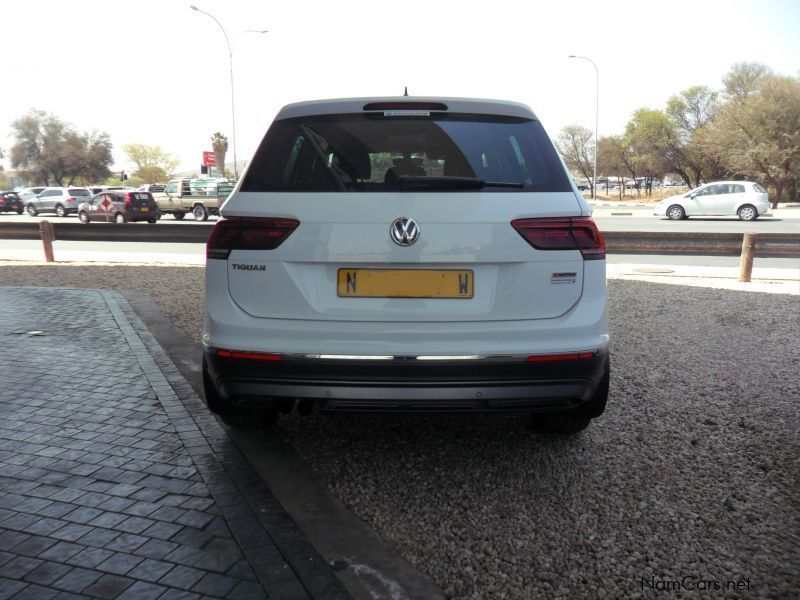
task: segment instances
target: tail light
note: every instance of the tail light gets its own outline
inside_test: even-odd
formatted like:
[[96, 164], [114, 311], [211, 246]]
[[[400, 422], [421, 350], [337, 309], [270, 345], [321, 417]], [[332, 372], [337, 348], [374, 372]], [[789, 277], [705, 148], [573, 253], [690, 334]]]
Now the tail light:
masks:
[[126, 208], [130, 207], [132, 203], [132, 198], [130, 193], [126, 193], [124, 197], [124, 201]]
[[510, 222], [515, 230], [532, 246], [538, 250], [580, 250], [584, 260], [594, 260], [605, 259], [606, 249], [602, 236], [593, 220], [589, 218], [566, 217], [562, 218], [521, 219]]
[[267, 361], [269, 362], [282, 361], [283, 359], [282, 355], [245, 351], [238, 351], [234, 350], [218, 349], [216, 355], [222, 358], [227, 358], [251, 360]]
[[278, 247], [299, 225], [299, 221], [292, 219], [262, 218], [228, 218], [217, 221], [212, 230], [207, 242], [207, 258], [226, 260], [232, 250], [272, 250]]

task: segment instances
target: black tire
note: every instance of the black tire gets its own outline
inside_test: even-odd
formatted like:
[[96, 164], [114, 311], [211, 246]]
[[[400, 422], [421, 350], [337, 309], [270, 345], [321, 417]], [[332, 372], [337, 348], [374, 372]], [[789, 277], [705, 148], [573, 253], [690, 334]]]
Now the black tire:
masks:
[[743, 221], [752, 221], [757, 219], [759, 215], [757, 210], [754, 206], [750, 205], [743, 205], [738, 209], [737, 214], [739, 219]]
[[679, 205], [671, 205], [666, 211], [667, 217], [671, 220], [681, 220], [686, 218], [686, 214], [684, 209]]
[[196, 220], [204, 221], [208, 221], [209, 214], [205, 207], [201, 204], [197, 204], [193, 209], [193, 215]]
[[88, 216], [86, 212], [81, 210], [78, 214], [78, 218], [80, 223], [85, 224], [89, 224], [90, 221]]
[[155, 218], [150, 218], [146, 221], [150, 224], [155, 224], [157, 221], [157, 219]]
[[24, 211], [23, 207], [21, 206], [20, 206], [16, 209], [16, 213], [19, 215], [22, 215]]
[[127, 222], [127, 220], [124, 214], [124, 213], [119, 212], [114, 215], [114, 222], [118, 224], [123, 224]]
[[67, 214], [68, 214], [66, 210], [62, 205], [58, 204], [55, 208], [55, 213], [57, 216], [62, 218], [67, 216]]
[[590, 423], [592, 419], [601, 416], [605, 410], [608, 398], [610, 383], [610, 358], [606, 363], [603, 376], [596, 390], [593, 398], [576, 409], [560, 413], [546, 414], [531, 414], [531, 426], [535, 431], [561, 435], [568, 435], [577, 433], [585, 429]]
[[34, 217], [38, 216], [38, 212], [36, 208], [31, 204], [28, 204], [26, 208], [26, 209], [28, 213], [31, 217]]
[[174, 219], [178, 220], [182, 220], [184, 218], [185, 214], [184, 212], [174, 212], [173, 215]]

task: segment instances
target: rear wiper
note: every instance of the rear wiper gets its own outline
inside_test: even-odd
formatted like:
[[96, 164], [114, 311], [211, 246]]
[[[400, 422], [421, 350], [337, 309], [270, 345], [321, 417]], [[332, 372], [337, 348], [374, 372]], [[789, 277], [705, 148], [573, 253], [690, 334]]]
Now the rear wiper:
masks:
[[467, 190], [476, 189], [482, 189], [488, 187], [515, 188], [521, 189], [524, 188], [524, 183], [512, 182], [494, 182], [472, 177], [442, 176], [418, 176], [402, 175], [398, 177], [398, 185], [401, 190], [452, 190], [463, 189]]

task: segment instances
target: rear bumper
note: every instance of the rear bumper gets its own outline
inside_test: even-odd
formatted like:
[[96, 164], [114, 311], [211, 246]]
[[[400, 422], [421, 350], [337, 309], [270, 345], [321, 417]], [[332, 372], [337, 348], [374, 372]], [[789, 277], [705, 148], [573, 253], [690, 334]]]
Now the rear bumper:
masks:
[[422, 360], [406, 357], [385, 360], [329, 359], [288, 356], [279, 361], [263, 361], [220, 357], [212, 347], [204, 350], [209, 376], [221, 399], [232, 404], [246, 406], [266, 405], [285, 398], [312, 400], [322, 411], [391, 412], [558, 412], [576, 408], [593, 397], [606, 369], [608, 354], [606, 349], [599, 350], [590, 358], [533, 363], [513, 357], [465, 360]]
[[127, 222], [137, 222], [148, 221], [154, 219], [158, 220], [162, 217], [162, 213], [159, 209], [159, 211], [155, 211], [144, 213], [139, 212], [135, 213], [125, 213]]

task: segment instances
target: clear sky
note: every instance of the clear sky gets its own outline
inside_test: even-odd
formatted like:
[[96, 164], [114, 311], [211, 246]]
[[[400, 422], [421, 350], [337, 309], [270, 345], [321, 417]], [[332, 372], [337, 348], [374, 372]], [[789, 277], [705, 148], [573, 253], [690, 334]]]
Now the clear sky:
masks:
[[[233, 44], [238, 159], [249, 159], [279, 108], [290, 102], [320, 98], [401, 95], [406, 85], [412, 95], [484, 97], [519, 101], [530, 105], [554, 138], [564, 126], [575, 123], [595, 129], [595, 73], [589, 62], [567, 58], [570, 53], [590, 57], [599, 68], [599, 135], [620, 134], [635, 108], [663, 108], [668, 98], [695, 84], [720, 89], [722, 77], [736, 61], [756, 61], [788, 76], [800, 74], [800, 0], [652, 0], [624, 1], [420, 0], [257, 1], [237, 0], [0, 0], [3, 89], [0, 105], [0, 148], [11, 148], [10, 124], [33, 108], [52, 113], [81, 131], [108, 131], [114, 145], [115, 169], [133, 169], [121, 146], [133, 142], [160, 146], [180, 159], [179, 170], [197, 168], [215, 130], [232, 137], [228, 52], [223, 35], [212, 19], [189, 8], [192, 3], [217, 17]], [[269, 30], [267, 34], [240, 33], [248, 29]]]

